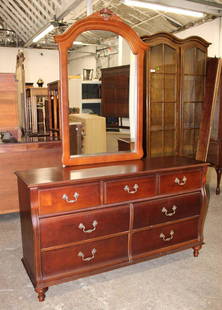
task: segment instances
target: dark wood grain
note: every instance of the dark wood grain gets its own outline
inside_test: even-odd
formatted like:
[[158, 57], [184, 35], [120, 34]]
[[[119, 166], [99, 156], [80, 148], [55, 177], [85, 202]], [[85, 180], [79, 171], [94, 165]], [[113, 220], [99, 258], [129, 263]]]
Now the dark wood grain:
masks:
[[[96, 183], [88, 183], [76, 185], [60, 187], [56, 187], [52, 189], [41, 190], [39, 193], [39, 200], [40, 204], [39, 209], [39, 215], [54, 213], [59, 213], [77, 209], [86, 208], [92, 206], [96, 206], [101, 203], [100, 196], [100, 186], [98, 182]], [[64, 195], [66, 195], [66, 199], [64, 199]]]
[[[81, 241], [94, 238], [99, 237], [110, 234], [114, 234], [120, 232], [129, 231], [129, 206], [122, 206], [117, 209], [115, 208], [108, 208], [97, 211], [84, 212], [72, 215], [59, 216], [57, 217], [44, 218], [40, 220], [40, 224], [41, 244], [42, 248], [52, 247], [53, 246], [67, 244]], [[82, 228], [78, 226], [82, 223], [85, 227], [84, 232]], [[98, 224], [94, 225], [95, 220]]]
[[[79, 245], [71, 247], [65, 247], [62, 249], [54, 250], [42, 253], [43, 271], [44, 276], [48, 277], [51, 275], [59, 274], [83, 272], [92, 269], [97, 269], [99, 264], [104, 265], [112, 263], [119, 263], [122, 261], [128, 261], [128, 234], [122, 236], [111, 238], [104, 240], [100, 240], [93, 242], [86, 243]], [[88, 261], [83, 261], [82, 257], [78, 256], [79, 252], [83, 253], [85, 259], [93, 257], [92, 250], [96, 248], [96, 252], [93, 259]]]
[[[133, 233], [132, 242], [132, 251], [133, 255], [137, 255], [142, 253], [151, 251], [157, 249], [167, 247], [184, 242], [189, 240], [193, 240], [198, 238], [198, 218], [194, 218], [196, 219], [179, 223], [167, 225], [156, 228], [146, 230]], [[165, 242], [159, 235], [163, 233], [166, 239], [171, 238], [170, 232], [173, 231], [174, 233], [171, 240]]]
[[174, 221], [178, 219], [183, 218], [190, 217], [196, 215], [200, 215], [201, 206], [202, 198], [200, 192], [196, 193], [173, 197], [175, 196], [165, 199], [153, 200], [134, 204], [134, 220], [133, 225], [134, 229], [144, 227], [161, 223], [169, 221]]
[[111, 181], [105, 182], [104, 202], [109, 204], [110, 203], [114, 203], [124, 201], [126, 201], [151, 197], [157, 194], [156, 177], [154, 176], [149, 176], [147, 177], [146, 177], [122, 179], [118, 181]]
[[172, 156], [174, 157], [162, 157], [156, 158], [122, 162], [90, 165], [77, 166], [62, 168], [61, 166], [52, 168], [34, 169], [23, 171], [17, 171], [16, 175], [20, 177], [28, 186], [38, 185], [40, 187], [46, 187], [50, 182], [50, 187], [53, 187], [53, 183], [66, 184], [67, 186], [67, 181], [73, 183], [80, 182], [80, 180], [86, 181], [95, 179], [99, 177], [106, 179], [113, 179], [113, 177], [119, 178], [123, 176], [130, 176], [141, 175], [149, 173], [168, 171], [176, 170], [195, 166], [196, 167], [207, 166], [210, 164], [197, 161], [191, 158]]

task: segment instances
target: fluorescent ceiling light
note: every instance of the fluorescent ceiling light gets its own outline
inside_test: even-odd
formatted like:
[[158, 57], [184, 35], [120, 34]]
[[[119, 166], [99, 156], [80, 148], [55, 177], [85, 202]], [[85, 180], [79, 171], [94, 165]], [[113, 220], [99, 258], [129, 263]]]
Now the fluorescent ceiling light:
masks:
[[79, 41], [75, 41], [74, 40], [73, 45], [86, 45], [84, 46], [89, 45], [91, 46], [92, 45], [98, 45], [94, 43], [86, 43]]
[[33, 40], [33, 42], [37, 42], [38, 41], [46, 35], [51, 31], [55, 28], [54, 27], [53, 25], [49, 25], [48, 27], [36, 36]]
[[78, 41], [74, 41], [73, 44], [74, 45], [89, 45], [89, 44]]
[[129, 0], [123, 0], [123, 3], [129, 6], [134, 6], [142, 8], [152, 9], [153, 10], [162, 11], [166, 12], [173, 13], [177, 14], [190, 16], [200, 18], [205, 16], [205, 14], [203, 13], [190, 10], [187, 10], [174, 7], [166, 6], [158, 4], [153, 4], [153, 3], [137, 1]]

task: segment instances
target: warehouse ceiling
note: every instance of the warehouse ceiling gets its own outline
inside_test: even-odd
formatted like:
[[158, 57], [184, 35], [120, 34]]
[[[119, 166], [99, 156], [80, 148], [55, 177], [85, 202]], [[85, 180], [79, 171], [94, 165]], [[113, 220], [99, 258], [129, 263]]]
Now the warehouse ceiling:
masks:
[[[118, 15], [140, 35], [150, 35], [162, 31], [171, 33], [175, 33], [193, 26], [216, 18], [222, 15], [222, 0], [173, 0], [169, 1], [165, 0], [147, 0], [147, 2], [156, 3], [174, 6], [180, 8], [204, 12], [204, 17], [200, 18], [193, 17], [160, 11], [142, 8], [128, 6], [121, 0], [0, 0], [0, 46], [10, 46], [42, 48], [56, 48], [54, 41], [54, 35], [63, 32], [72, 24], [79, 19], [84, 17], [103, 8], [108, 8]], [[51, 32], [38, 42], [33, 43], [33, 38], [39, 33], [48, 27], [52, 23], [55, 28]]]

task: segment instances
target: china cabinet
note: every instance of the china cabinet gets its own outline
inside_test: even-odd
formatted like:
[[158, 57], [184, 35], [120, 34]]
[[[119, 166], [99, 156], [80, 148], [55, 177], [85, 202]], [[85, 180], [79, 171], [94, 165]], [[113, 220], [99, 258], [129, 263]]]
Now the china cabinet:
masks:
[[[23, 254], [22, 262], [38, 295], [39, 301], [43, 301], [49, 286], [135, 263], [144, 260], [186, 249], [193, 248], [194, 256], [198, 256], [199, 251], [203, 243], [203, 231], [207, 208], [207, 201], [205, 189], [207, 163], [180, 156], [164, 156], [157, 158], [143, 158], [142, 145], [143, 66], [144, 52], [148, 47], [133, 30], [106, 8], [74, 24], [63, 34], [55, 37], [59, 45], [61, 70], [63, 158], [63, 167], [48, 168], [17, 172], [19, 192]], [[136, 134], [133, 149], [129, 148], [115, 153], [103, 153], [72, 155], [70, 140], [70, 132], [68, 97], [67, 50], [79, 33], [90, 30], [111, 31], [125, 38], [136, 58], [136, 68], [137, 76], [134, 88], [138, 91], [134, 101]]]
[[195, 158], [197, 150], [201, 112], [204, 100], [204, 95], [206, 71], [207, 48], [209, 43], [199, 37], [192, 37], [182, 40], [168, 33], [160, 33], [150, 36], [145, 36], [141, 39], [149, 45], [146, 55], [146, 114], [147, 124], [146, 131], [147, 135], [146, 140], [146, 152], [149, 157], [177, 155], [189, 156]]

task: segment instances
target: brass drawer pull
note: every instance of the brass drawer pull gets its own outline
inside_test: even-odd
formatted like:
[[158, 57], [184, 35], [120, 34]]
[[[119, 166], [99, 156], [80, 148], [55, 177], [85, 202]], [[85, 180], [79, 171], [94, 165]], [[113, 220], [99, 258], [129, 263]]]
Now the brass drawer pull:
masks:
[[94, 247], [91, 252], [92, 256], [90, 257], [86, 257], [85, 259], [85, 254], [84, 256], [83, 252], [80, 252], [79, 251], [78, 256], [82, 258], [82, 261], [89, 261], [93, 260], [95, 256], [96, 250]]
[[168, 213], [168, 211], [164, 206], [161, 211], [165, 216], [173, 216], [176, 212], [177, 206], [173, 205], [172, 209], [173, 211], [173, 212]]
[[73, 203], [77, 202], [79, 195], [79, 193], [75, 192], [73, 195], [74, 199], [73, 200], [69, 200], [68, 195], [66, 194], [63, 195], [62, 198], [63, 199], [68, 203]]
[[187, 179], [184, 175], [182, 180], [181, 182], [179, 178], [175, 178], [175, 181], [174, 182], [179, 185], [182, 186], [186, 184]]
[[80, 223], [78, 227], [78, 228], [84, 232], [85, 233], [91, 233], [96, 230], [96, 225], [97, 227], [98, 223], [95, 219], [92, 223], [93, 228], [91, 229], [85, 230], [85, 227], [83, 223]]
[[138, 184], [134, 184], [133, 189], [134, 190], [130, 190], [129, 186], [127, 185], [125, 185], [124, 190], [125, 191], [129, 193], [129, 194], [133, 194], [137, 192], [139, 188], [139, 185]]
[[160, 234], [160, 238], [164, 240], [162, 241], [168, 241], [172, 240], [174, 235], [174, 231], [172, 229], [170, 232], [170, 237], [166, 238], [166, 236], [162, 233]]

